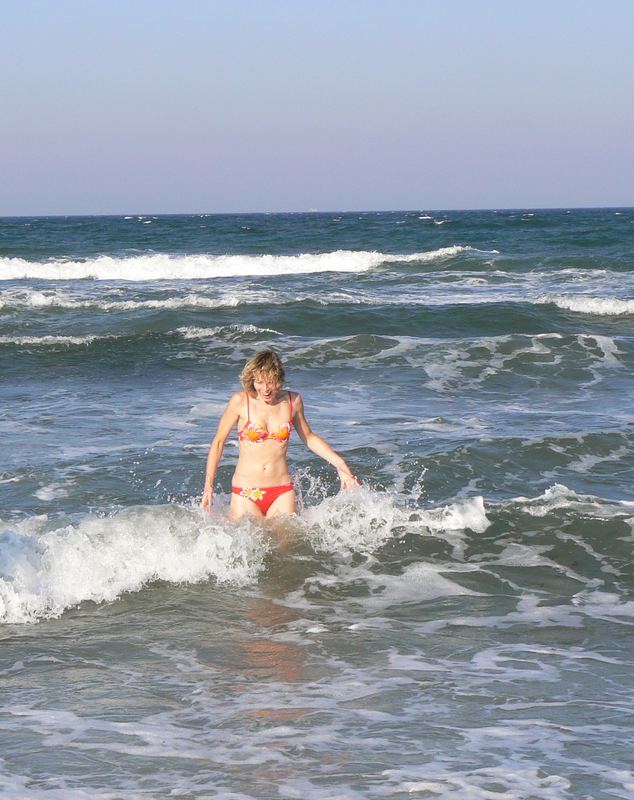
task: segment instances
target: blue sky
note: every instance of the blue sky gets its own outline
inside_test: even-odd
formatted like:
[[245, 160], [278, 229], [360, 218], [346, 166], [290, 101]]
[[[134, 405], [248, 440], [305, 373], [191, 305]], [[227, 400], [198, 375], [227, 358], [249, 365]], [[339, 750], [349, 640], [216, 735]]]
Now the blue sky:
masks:
[[0, 129], [0, 215], [151, 212], [156, 213], [386, 209], [416, 209], [634, 205], [634, 3], [629, 0], [531, 0], [335, 0], [171, 0], [7, 0], [0, 11], [0, 93], [3, 108]]

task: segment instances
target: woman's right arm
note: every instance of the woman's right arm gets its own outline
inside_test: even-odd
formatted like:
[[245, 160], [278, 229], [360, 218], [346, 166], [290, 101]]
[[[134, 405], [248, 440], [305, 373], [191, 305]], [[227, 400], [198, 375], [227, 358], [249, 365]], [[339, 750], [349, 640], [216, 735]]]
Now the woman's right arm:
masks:
[[300, 394], [297, 394], [294, 405], [294, 424], [298, 433], [306, 445], [319, 456], [331, 464], [336, 468], [343, 489], [348, 491], [360, 485], [357, 477], [353, 475], [347, 463], [323, 438], [314, 433], [305, 416], [303, 401]]
[[203, 494], [201, 504], [202, 509], [210, 511], [212, 506], [214, 493], [213, 486], [216, 474], [222, 455], [226, 441], [233, 427], [237, 424], [239, 417], [244, 395], [242, 392], [237, 392], [231, 397], [221, 418], [215, 435], [210, 446], [207, 461]]

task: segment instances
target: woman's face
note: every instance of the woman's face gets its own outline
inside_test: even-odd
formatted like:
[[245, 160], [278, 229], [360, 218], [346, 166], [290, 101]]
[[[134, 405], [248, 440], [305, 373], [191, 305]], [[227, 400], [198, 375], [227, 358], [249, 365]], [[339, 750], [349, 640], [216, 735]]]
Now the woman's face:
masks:
[[280, 388], [279, 384], [270, 377], [263, 375], [256, 375], [254, 379], [254, 387], [257, 397], [265, 402], [271, 402], [276, 399]]

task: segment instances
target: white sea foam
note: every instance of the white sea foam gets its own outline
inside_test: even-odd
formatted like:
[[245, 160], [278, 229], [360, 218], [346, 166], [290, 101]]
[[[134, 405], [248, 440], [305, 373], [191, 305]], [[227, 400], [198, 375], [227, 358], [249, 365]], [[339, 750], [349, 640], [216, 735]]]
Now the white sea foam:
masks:
[[503, 503], [502, 505], [520, 505], [522, 509], [536, 517], [543, 517], [558, 510], [574, 511], [576, 515], [583, 517], [610, 518], [630, 515], [634, 506], [634, 501], [623, 501], [611, 500], [591, 495], [580, 494], [562, 484], [556, 483], [534, 498], [522, 497], [517, 497]]
[[583, 454], [578, 456], [575, 460], [568, 464], [567, 469], [583, 474], [591, 473], [598, 464], [615, 462], [627, 457], [630, 453], [630, 449], [627, 446], [623, 445], [615, 449], [611, 450], [608, 454], [604, 455]]
[[[70, 297], [67, 292], [53, 291], [45, 293], [32, 290], [10, 290], [0, 293], [0, 309], [47, 308], [56, 309], [117, 311], [195, 309], [213, 309], [257, 304], [276, 305], [291, 303], [314, 302], [324, 306], [336, 304], [381, 306], [409, 304], [413, 305], [438, 306], [462, 304], [467, 305], [506, 302], [523, 302], [527, 297], [517, 292], [502, 292], [495, 290], [489, 294], [483, 293], [489, 289], [486, 278], [474, 278], [468, 277], [461, 281], [458, 277], [448, 289], [440, 290], [434, 286], [422, 295], [420, 289], [408, 292], [404, 290], [398, 297], [391, 297], [382, 292], [363, 291], [357, 288], [344, 291], [329, 291], [324, 294], [304, 294], [268, 289], [264, 290], [251, 287], [235, 288], [233, 292], [221, 293], [213, 297], [196, 293], [151, 299], [138, 300], [134, 299], [122, 300], [111, 299], [101, 294], [92, 298]], [[484, 287], [482, 292], [457, 292], [456, 287], [464, 286], [468, 289], [475, 285]]]
[[148, 310], [190, 308], [206, 308], [235, 307], [243, 300], [264, 299], [262, 293], [250, 291], [241, 298], [235, 294], [224, 294], [218, 297], [211, 297], [193, 293], [152, 300], [113, 300], [105, 299], [101, 296], [85, 299], [70, 296], [67, 292], [56, 290], [42, 292], [30, 289], [8, 290], [0, 293], [0, 308], [46, 308], [87, 309], [96, 308], [107, 311]]
[[580, 295], [545, 295], [537, 299], [538, 304], [553, 304], [562, 309], [586, 314], [612, 316], [629, 315], [634, 315], [634, 299], [603, 298]]
[[452, 503], [436, 509], [431, 509], [421, 512], [421, 520], [426, 527], [435, 533], [459, 531], [468, 529], [478, 533], [484, 532], [491, 524], [487, 516], [482, 496], [477, 496]]
[[23, 623], [60, 615], [63, 611], [87, 600], [96, 602], [113, 601], [124, 592], [137, 591], [149, 582], [156, 580], [193, 583], [211, 578], [236, 584], [244, 584], [253, 580], [261, 569], [266, 548], [263, 537], [248, 523], [231, 527], [218, 515], [207, 516], [195, 510], [174, 506], [131, 508], [109, 517], [86, 517], [77, 524], [51, 530], [45, 516], [7, 527], [0, 535], [0, 623]]
[[590, 589], [582, 591], [573, 596], [572, 603], [585, 614], [596, 619], [608, 620], [613, 622], [624, 621], [631, 625], [631, 620], [634, 616], [634, 600], [624, 600], [616, 593]]
[[580, 345], [585, 349], [591, 351], [598, 350], [601, 355], [600, 362], [605, 366], [619, 366], [621, 362], [618, 357], [621, 352], [613, 338], [602, 335], [579, 334], [576, 338]]
[[354, 606], [362, 605], [366, 611], [376, 612], [387, 608], [413, 602], [425, 602], [439, 598], [468, 595], [475, 596], [481, 593], [468, 589], [444, 575], [453, 571], [449, 565], [439, 565], [424, 561], [408, 565], [401, 573], [389, 574], [383, 571], [375, 572], [365, 564], [355, 565], [348, 563], [340, 564], [334, 572], [322, 573], [309, 577], [302, 589], [285, 595], [285, 603], [295, 607], [308, 608], [314, 592], [324, 589], [331, 593], [335, 587], [343, 587], [353, 585], [364, 588], [363, 593], [353, 596], [352, 601]]
[[107, 335], [61, 336], [48, 335], [38, 336], [0, 336], [0, 344], [10, 344], [22, 346], [48, 347], [53, 346], [62, 346], [67, 347], [75, 345], [84, 346], [91, 345], [95, 340], [114, 339], [120, 338], [117, 334], [108, 334]]
[[106, 310], [120, 311], [149, 309], [208, 308], [234, 307], [240, 304], [239, 298], [235, 295], [226, 295], [220, 298], [212, 298], [194, 294], [190, 294], [182, 297], [172, 297], [159, 300], [125, 301], [116, 301], [96, 302], [84, 301], [81, 305], [85, 307], [95, 305]]
[[209, 328], [204, 328], [189, 326], [178, 328], [177, 332], [187, 339], [199, 339], [220, 337], [230, 339], [241, 338], [245, 335], [254, 335], [257, 337], [272, 335], [278, 336], [282, 334], [278, 331], [268, 328], [263, 328], [250, 324], [234, 324], [223, 326], [217, 326]]
[[[420, 562], [407, 566], [401, 574], [393, 575], [382, 573], [377, 575], [368, 570], [364, 570], [363, 578], [370, 591], [370, 596], [363, 601], [364, 607], [376, 610], [409, 602], [421, 602], [443, 597], [471, 595], [476, 597], [479, 593], [464, 587], [441, 574], [451, 572], [450, 567], [424, 562]], [[360, 577], [358, 569], [351, 575], [345, 576], [348, 582], [352, 576], [357, 583]]]
[[0, 280], [36, 279], [41, 280], [112, 280], [135, 281], [209, 279], [224, 277], [266, 276], [302, 274], [325, 272], [364, 272], [386, 263], [405, 263], [441, 261], [466, 252], [480, 253], [484, 252], [468, 246], [455, 245], [434, 250], [411, 254], [392, 254], [370, 251], [351, 251], [341, 250], [320, 254], [307, 253], [295, 255], [209, 255], [205, 254], [181, 256], [158, 254], [118, 258], [103, 256], [84, 261], [61, 260], [42, 262], [31, 262], [18, 258], [0, 258]]
[[450, 341], [438, 345], [429, 351], [413, 341], [407, 359], [412, 365], [423, 366], [429, 378], [427, 386], [441, 393], [453, 391], [458, 387], [468, 385], [475, 387], [506, 371], [512, 371], [517, 378], [526, 375], [527, 381], [533, 381], [535, 365], [540, 365], [546, 373], [563, 363], [587, 370], [593, 384], [602, 380], [603, 370], [621, 367], [621, 352], [613, 338], [605, 336], [581, 334], [574, 336], [566, 336], [557, 333], [535, 334], [517, 334]]
[[68, 496], [68, 491], [66, 487], [59, 483], [53, 483], [42, 487], [35, 492], [35, 496], [42, 501], [46, 502]]
[[305, 510], [301, 517], [301, 524], [308, 527], [310, 540], [317, 549], [332, 552], [349, 551], [369, 553], [375, 551], [391, 538], [409, 532], [416, 534], [425, 533], [442, 533], [469, 529], [479, 533], [485, 531], [490, 523], [487, 517], [482, 497], [475, 497], [459, 501], [439, 508], [413, 511], [408, 508], [399, 507], [390, 494], [374, 492], [365, 487], [361, 487], [353, 492], [341, 493]]
[[57, 307], [63, 306], [65, 302], [69, 302], [64, 296], [55, 292], [44, 292], [28, 289], [21, 291], [9, 291], [0, 293], [0, 308], [13, 307], [29, 307], [34, 308]]
[[483, 385], [503, 372], [509, 372], [530, 382], [535, 381], [535, 368], [540, 366], [543, 375], [553, 372], [560, 364], [586, 370], [593, 384], [602, 379], [606, 369], [622, 368], [623, 354], [612, 337], [586, 334], [570, 335], [548, 333], [544, 334], [510, 334], [499, 336], [447, 339], [406, 336], [373, 336], [365, 334], [312, 340], [304, 346], [295, 347], [287, 356], [295, 369], [313, 368], [317, 364], [341, 364], [351, 369], [375, 368], [385, 362], [392, 368], [397, 364], [424, 370], [428, 377], [427, 386], [437, 392], [453, 392], [458, 387]]
[[[246, 338], [255, 341], [272, 336], [281, 336], [280, 332], [273, 329], [263, 328], [249, 324], [234, 324], [207, 328], [188, 326], [181, 327], [172, 332], [190, 340], [203, 339], [221, 339], [234, 342]], [[104, 341], [120, 339], [123, 334], [92, 334], [80, 336], [56, 336], [52, 335], [32, 336], [0, 336], [0, 344], [28, 347], [57, 347], [88, 346], [97, 341]]]

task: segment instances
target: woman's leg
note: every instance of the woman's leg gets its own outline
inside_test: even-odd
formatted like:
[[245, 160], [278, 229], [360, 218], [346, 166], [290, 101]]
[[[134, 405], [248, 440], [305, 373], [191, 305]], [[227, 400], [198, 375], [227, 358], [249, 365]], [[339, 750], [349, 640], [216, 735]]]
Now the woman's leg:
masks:
[[296, 497], [294, 489], [285, 492], [275, 499], [269, 508], [266, 515], [267, 519], [271, 518], [279, 514], [296, 514]]
[[230, 502], [229, 515], [229, 519], [233, 521], [237, 521], [245, 516], [252, 516], [263, 519], [264, 515], [259, 507], [253, 501], [238, 494], [232, 493]]

